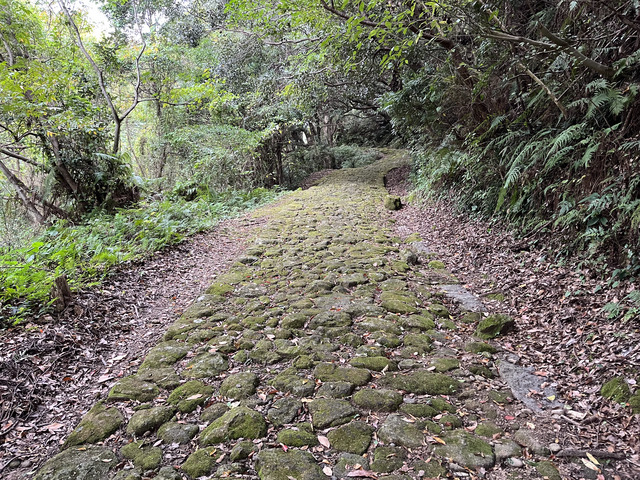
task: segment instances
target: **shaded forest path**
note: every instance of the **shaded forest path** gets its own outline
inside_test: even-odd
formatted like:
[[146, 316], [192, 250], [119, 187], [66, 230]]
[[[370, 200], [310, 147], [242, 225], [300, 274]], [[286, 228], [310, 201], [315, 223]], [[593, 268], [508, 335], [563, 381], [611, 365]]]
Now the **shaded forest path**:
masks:
[[[615, 469], [577, 461], [579, 444], [566, 449], [560, 435], [562, 406], [555, 399], [550, 385], [509, 362], [509, 354], [474, 336], [489, 338], [513, 326], [509, 316], [480, 314], [481, 305], [466, 296], [457, 305], [443, 291], [459, 297], [466, 293], [442, 262], [427, 251], [418, 237], [396, 238], [385, 205], [391, 200], [383, 184], [386, 173], [409, 162], [405, 152], [389, 152], [382, 160], [367, 168], [340, 170], [322, 179], [316, 187], [288, 195], [285, 199], [254, 214], [269, 221], [256, 229], [252, 245], [186, 310], [142, 360], [135, 374], [116, 381], [107, 397], [95, 405], [66, 440], [61, 453], [48, 461], [34, 478], [38, 480], [104, 479], [260, 478], [264, 480], [323, 480], [329, 478], [383, 478], [394, 480], [446, 477], [465, 478], [522, 479], [597, 478], [593, 468]], [[522, 388], [533, 388], [544, 395], [532, 398]]]

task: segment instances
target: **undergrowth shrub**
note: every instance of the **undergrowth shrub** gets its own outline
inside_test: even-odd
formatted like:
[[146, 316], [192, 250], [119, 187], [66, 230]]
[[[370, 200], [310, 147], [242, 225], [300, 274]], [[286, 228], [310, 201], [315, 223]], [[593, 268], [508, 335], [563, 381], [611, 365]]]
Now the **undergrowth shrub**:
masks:
[[209, 194], [200, 196], [191, 201], [180, 199], [156, 201], [140, 204], [138, 208], [123, 209], [112, 215], [102, 212], [95, 213], [82, 224], [74, 226], [61, 221], [46, 230], [28, 246], [23, 248], [0, 248], [0, 328], [11, 324], [48, 311], [51, 305], [51, 293], [54, 279], [62, 274], [66, 275], [72, 290], [91, 285], [101, 281], [116, 266], [123, 263], [142, 259], [167, 246], [178, 243], [188, 236], [212, 227], [221, 219], [272, 200], [278, 195], [278, 191], [260, 188], [250, 191], [231, 191], [221, 194]]

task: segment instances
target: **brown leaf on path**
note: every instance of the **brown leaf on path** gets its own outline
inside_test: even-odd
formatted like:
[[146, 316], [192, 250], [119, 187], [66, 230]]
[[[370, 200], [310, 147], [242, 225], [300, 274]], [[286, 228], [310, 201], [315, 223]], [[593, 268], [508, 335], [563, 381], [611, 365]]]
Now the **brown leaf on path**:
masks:
[[324, 447], [329, 448], [330, 448], [330, 443], [329, 439], [325, 436], [321, 435], [318, 435], [318, 440]]
[[378, 478], [376, 473], [372, 471], [360, 469], [361, 470], [355, 470], [348, 472], [346, 476], [349, 477], [359, 477], [374, 478], [374, 479]]

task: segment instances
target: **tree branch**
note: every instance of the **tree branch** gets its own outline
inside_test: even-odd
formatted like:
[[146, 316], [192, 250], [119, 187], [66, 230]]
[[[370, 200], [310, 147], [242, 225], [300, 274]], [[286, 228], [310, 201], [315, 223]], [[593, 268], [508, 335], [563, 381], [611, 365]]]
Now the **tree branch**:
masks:
[[7, 149], [0, 147], [0, 152], [7, 156], [24, 162], [41, 169], [46, 169], [45, 165], [39, 163], [26, 157]]
[[539, 28], [542, 34], [552, 42], [566, 51], [588, 68], [608, 78], [612, 78], [615, 72], [613, 68], [602, 64], [584, 55], [576, 48], [568, 42], [552, 33], [543, 25], [539, 23]]

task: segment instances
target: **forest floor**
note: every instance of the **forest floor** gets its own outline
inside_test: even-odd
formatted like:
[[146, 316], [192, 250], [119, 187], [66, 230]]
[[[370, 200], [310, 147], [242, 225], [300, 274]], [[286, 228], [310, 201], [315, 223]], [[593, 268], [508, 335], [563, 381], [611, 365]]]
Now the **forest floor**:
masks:
[[[638, 415], [599, 396], [601, 384], [613, 376], [629, 377], [630, 369], [637, 371], [638, 325], [602, 321], [597, 295], [564, 295], [568, 291], [596, 289], [598, 282], [569, 267], [559, 268], [509, 235], [457, 215], [446, 205], [407, 206], [393, 213], [382, 208], [387, 196], [383, 176], [393, 194], [406, 194], [407, 156], [392, 152], [369, 168], [339, 171], [318, 180], [318, 186], [289, 195], [280, 201], [159, 255], [150, 262], [125, 269], [100, 290], [77, 296], [74, 307], [58, 321], [31, 325], [26, 331], [4, 333], [0, 372], [2, 406], [0, 476], [10, 479], [31, 478], [39, 467], [37, 479], [88, 478], [248, 478], [277, 479], [376, 478], [394, 480], [427, 478], [558, 479], [640, 478]], [[479, 321], [506, 319], [492, 314], [509, 314], [515, 319], [515, 328], [485, 342], [475, 337]], [[212, 283], [205, 296], [197, 295]]]

